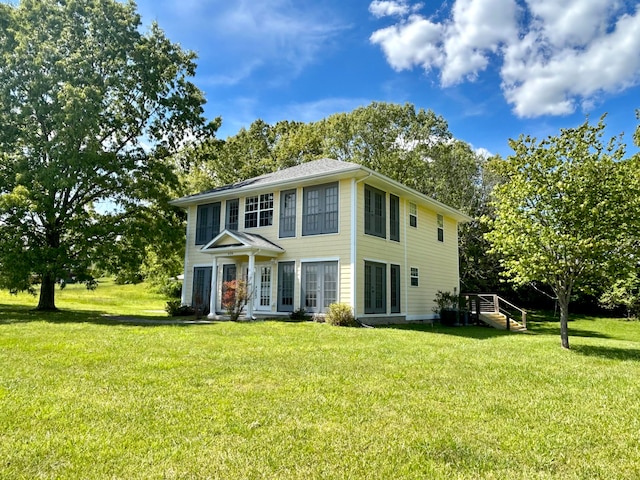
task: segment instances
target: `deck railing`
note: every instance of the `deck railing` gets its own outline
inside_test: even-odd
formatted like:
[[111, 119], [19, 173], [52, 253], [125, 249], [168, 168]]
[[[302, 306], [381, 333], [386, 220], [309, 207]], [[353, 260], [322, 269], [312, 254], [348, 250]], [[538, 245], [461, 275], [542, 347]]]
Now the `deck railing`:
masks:
[[495, 294], [462, 294], [467, 300], [469, 309], [475, 316], [479, 320], [479, 313], [501, 313], [507, 317], [506, 328], [510, 331], [510, 320], [519, 321], [526, 330], [526, 320], [527, 314], [525, 310], [520, 308], [503, 298]]

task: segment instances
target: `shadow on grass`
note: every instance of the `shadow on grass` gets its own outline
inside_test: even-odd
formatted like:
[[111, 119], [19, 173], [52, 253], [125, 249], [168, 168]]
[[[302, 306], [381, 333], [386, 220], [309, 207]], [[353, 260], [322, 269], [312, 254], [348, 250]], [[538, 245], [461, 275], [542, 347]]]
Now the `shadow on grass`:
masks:
[[640, 349], [608, 347], [603, 346], [581, 345], [571, 346], [571, 350], [582, 355], [596, 357], [618, 360], [627, 360], [640, 361]]
[[214, 323], [205, 319], [196, 321], [193, 317], [185, 317], [175, 318], [138, 315], [134, 316], [118, 315], [111, 315], [104, 312], [93, 310], [80, 311], [76, 310], [63, 310], [52, 312], [44, 312], [35, 310], [29, 307], [10, 305], [0, 305], [0, 325], [35, 322], [39, 321], [51, 323], [90, 323], [100, 325], [121, 325], [150, 327], [171, 325], [186, 326], [209, 324]]
[[[528, 322], [527, 325], [532, 334], [560, 336], [560, 327], [559, 322], [552, 323], [532, 322]], [[612, 338], [611, 336], [601, 333], [574, 327], [572, 326], [572, 322], [569, 322], [568, 327], [570, 337], [601, 338], [605, 339], [608, 338]]]
[[377, 326], [374, 328], [380, 328], [395, 329], [407, 331], [442, 334], [474, 339], [482, 340], [511, 335], [517, 335], [515, 333], [504, 330], [499, 330], [491, 327], [479, 326], [470, 326], [448, 327], [440, 325], [436, 323], [432, 326], [424, 323], [412, 323], [410, 324], [388, 325]]

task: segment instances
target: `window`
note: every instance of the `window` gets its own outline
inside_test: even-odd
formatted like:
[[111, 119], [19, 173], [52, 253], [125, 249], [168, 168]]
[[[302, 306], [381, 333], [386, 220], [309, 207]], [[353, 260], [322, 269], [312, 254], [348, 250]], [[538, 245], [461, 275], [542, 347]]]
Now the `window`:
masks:
[[389, 197], [390, 201], [390, 234], [389, 236], [390, 240], [400, 242], [400, 233], [399, 210], [399, 198], [391, 193]]
[[194, 267], [193, 287], [192, 298], [192, 306], [205, 314], [209, 314], [209, 310], [211, 291], [212, 267]]
[[305, 187], [303, 191], [303, 216], [302, 235], [311, 235], [333, 233], [338, 233], [338, 183], [332, 183], [310, 187]]
[[390, 307], [391, 313], [400, 313], [401, 309], [400, 304], [400, 265], [393, 265], [393, 263], [390, 267], [390, 277], [391, 299], [391, 303]]
[[365, 185], [364, 196], [365, 194], [365, 233], [383, 238], [386, 238], [386, 216], [385, 207], [386, 193], [367, 185]]
[[365, 314], [386, 313], [386, 265], [381, 263], [369, 262], [365, 262], [364, 292], [365, 302]]
[[419, 269], [415, 267], [411, 267], [410, 271], [411, 275], [410, 282], [411, 286], [419, 286]]
[[337, 302], [338, 288], [338, 261], [332, 261], [330, 262], [311, 262], [302, 264], [302, 288], [301, 305], [306, 311], [317, 313], [325, 312], [329, 305]]
[[237, 231], [239, 222], [239, 199], [226, 200], [226, 208], [225, 229], [230, 230]]
[[220, 225], [220, 214], [221, 206], [220, 202], [209, 204], [197, 206], [196, 238], [195, 243], [197, 245], [202, 245], [206, 244], [211, 240], [219, 233]]
[[443, 216], [439, 214], [437, 216], [437, 239], [440, 243], [444, 241], [444, 227]]
[[261, 194], [260, 196], [248, 197], [245, 200], [245, 228], [252, 228], [272, 225], [273, 219], [273, 193]]
[[280, 208], [279, 231], [279, 235], [281, 238], [290, 237], [294, 237], [296, 232], [296, 191], [294, 190], [285, 191], [280, 193]]
[[409, 222], [411, 227], [416, 227], [417, 229], [417, 207], [415, 203], [409, 203], [409, 218], [410, 222]]
[[292, 262], [280, 262], [278, 265], [278, 306], [277, 308], [279, 312], [293, 312], [294, 296], [295, 272], [295, 262], [291, 261]]
[[259, 269], [259, 300], [255, 308], [260, 308], [264, 309], [271, 305], [271, 266], [261, 266]]

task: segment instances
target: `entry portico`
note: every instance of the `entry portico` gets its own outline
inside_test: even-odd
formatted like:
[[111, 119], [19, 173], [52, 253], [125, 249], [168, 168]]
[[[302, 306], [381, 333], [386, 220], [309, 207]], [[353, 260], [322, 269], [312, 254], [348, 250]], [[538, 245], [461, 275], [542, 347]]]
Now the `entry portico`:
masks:
[[[263, 302], [270, 306], [271, 302], [271, 287], [272, 269], [269, 264], [260, 268], [258, 277], [256, 277], [256, 265], [265, 261], [270, 262], [285, 252], [283, 248], [257, 234], [227, 230], [223, 230], [213, 239], [201, 248], [202, 252], [212, 256], [211, 282], [209, 300], [209, 317], [215, 318], [218, 305], [222, 309], [221, 301], [222, 283], [238, 279], [238, 265], [247, 265], [246, 274], [247, 289], [250, 293], [250, 299], [246, 307], [246, 316], [252, 319], [256, 305], [259, 309]], [[227, 259], [227, 263], [223, 263], [223, 278], [219, 286], [218, 277], [219, 262], [223, 262]], [[234, 269], [224, 267], [234, 266]]]

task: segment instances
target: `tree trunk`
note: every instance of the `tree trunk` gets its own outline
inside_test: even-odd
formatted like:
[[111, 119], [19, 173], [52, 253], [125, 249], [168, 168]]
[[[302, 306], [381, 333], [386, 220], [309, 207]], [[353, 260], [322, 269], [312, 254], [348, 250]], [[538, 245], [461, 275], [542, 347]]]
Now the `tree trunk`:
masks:
[[40, 292], [39, 302], [36, 310], [43, 311], [56, 311], [57, 309], [55, 305], [55, 279], [53, 275], [49, 273], [43, 275], [42, 280]]
[[563, 348], [568, 349], [570, 348], [569, 343], [568, 327], [569, 307], [569, 295], [558, 295], [558, 301], [560, 308], [560, 328], [561, 344]]

